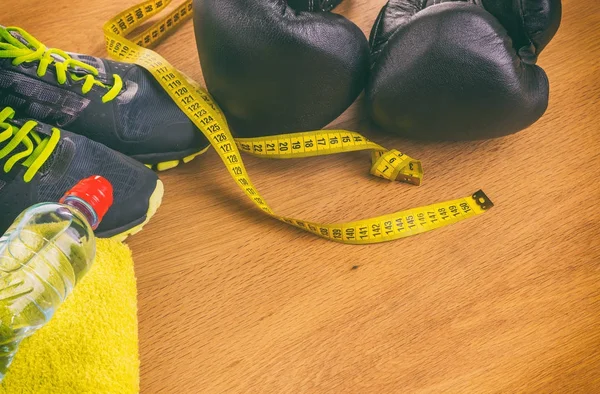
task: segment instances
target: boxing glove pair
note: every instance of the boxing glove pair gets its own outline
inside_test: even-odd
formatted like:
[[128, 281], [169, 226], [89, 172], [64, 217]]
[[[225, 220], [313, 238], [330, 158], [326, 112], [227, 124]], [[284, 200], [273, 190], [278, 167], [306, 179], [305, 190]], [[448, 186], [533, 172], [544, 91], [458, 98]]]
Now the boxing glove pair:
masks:
[[372, 29], [369, 42], [359, 28], [344, 17], [328, 12], [342, 0], [194, 0], [194, 23], [199, 56], [207, 88], [223, 110], [234, 133], [240, 136], [259, 136], [319, 129], [338, 117], [364, 89], [366, 106], [373, 121], [386, 131], [416, 138], [437, 139], [477, 139], [498, 137], [522, 130], [536, 121], [547, 108], [549, 87], [546, 73], [535, 64], [538, 56], [557, 31], [561, 14], [561, 0], [389, 0], [380, 13]]

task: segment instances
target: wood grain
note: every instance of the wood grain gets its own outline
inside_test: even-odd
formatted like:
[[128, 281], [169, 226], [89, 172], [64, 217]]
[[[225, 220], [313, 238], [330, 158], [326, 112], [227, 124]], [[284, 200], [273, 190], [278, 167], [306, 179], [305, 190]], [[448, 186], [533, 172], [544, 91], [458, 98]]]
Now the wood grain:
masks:
[[[349, 246], [330, 243], [265, 217], [250, 205], [229, 178], [213, 151], [185, 166], [160, 175], [167, 189], [162, 209], [142, 233], [129, 240], [134, 252], [139, 288], [141, 381], [142, 393], [278, 393], [523, 392], [600, 393], [600, 182], [600, 2], [565, 0], [562, 26], [539, 60], [551, 80], [551, 103], [545, 116], [532, 127], [516, 135], [492, 141], [451, 143], [417, 142], [386, 136], [371, 129], [358, 103], [333, 124], [362, 132], [386, 146], [397, 148], [423, 161], [426, 177], [422, 187], [386, 183], [368, 175], [368, 154], [361, 153], [294, 161], [266, 161], [247, 157], [247, 166], [257, 186], [279, 212], [315, 220], [336, 221], [357, 219], [459, 197], [483, 187], [497, 206], [486, 215], [418, 237], [374, 246]], [[50, 46], [103, 56], [102, 22], [137, 1], [3, 0], [0, 24], [22, 26]], [[158, 47], [159, 52], [187, 74], [202, 79], [190, 23]], [[339, 9], [367, 33], [385, 0], [354, 1]]]

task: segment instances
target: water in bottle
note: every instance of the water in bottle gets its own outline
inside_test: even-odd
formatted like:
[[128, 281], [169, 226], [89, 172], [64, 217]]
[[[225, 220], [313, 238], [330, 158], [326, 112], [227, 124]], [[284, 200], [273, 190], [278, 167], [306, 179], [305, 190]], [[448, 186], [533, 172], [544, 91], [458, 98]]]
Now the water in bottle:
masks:
[[14, 356], [21, 341], [32, 334], [46, 323], [91, 266], [95, 255], [95, 240], [93, 231], [98, 225], [112, 203], [112, 186], [105, 178], [94, 176], [81, 181], [63, 197], [59, 203], [46, 203], [38, 204], [24, 211], [0, 239], [0, 381], [2, 380]]

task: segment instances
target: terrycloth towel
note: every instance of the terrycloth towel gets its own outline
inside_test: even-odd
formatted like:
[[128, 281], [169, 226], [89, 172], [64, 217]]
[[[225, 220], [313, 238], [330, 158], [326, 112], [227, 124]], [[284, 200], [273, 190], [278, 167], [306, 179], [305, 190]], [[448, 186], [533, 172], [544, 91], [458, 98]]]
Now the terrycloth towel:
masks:
[[47, 325], [21, 343], [19, 350], [0, 387], [0, 393], [15, 394], [25, 393], [80, 394], [87, 393], [126, 394], [139, 392], [139, 365], [137, 319], [137, 293], [131, 253], [128, 247], [116, 241], [98, 240], [96, 259], [91, 269], [59, 309]]

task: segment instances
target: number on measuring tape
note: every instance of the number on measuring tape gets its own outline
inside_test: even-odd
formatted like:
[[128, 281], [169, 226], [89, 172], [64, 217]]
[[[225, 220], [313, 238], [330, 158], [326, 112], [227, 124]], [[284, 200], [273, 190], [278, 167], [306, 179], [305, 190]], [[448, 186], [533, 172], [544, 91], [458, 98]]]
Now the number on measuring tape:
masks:
[[330, 240], [352, 244], [366, 244], [393, 240], [435, 229], [485, 212], [494, 205], [481, 190], [468, 197], [355, 222], [331, 225], [310, 222], [281, 216], [274, 213], [254, 186], [246, 170], [239, 150], [251, 155], [275, 159], [285, 159], [325, 155], [364, 150], [371, 150], [371, 174], [388, 180], [420, 185], [423, 177], [421, 163], [396, 150], [388, 150], [357, 133], [345, 130], [320, 130], [267, 137], [234, 139], [220, 110], [208, 93], [196, 82], [184, 76], [157, 53], [149, 49], [191, 16], [192, 12], [192, 0], [187, 0], [153, 25], [130, 40], [126, 36], [154, 15], [162, 11], [170, 4], [170, 0], [149, 0], [121, 12], [104, 25], [107, 52], [115, 59], [140, 65], [151, 73], [174, 101], [206, 137], [220, 157], [236, 183], [251, 201], [266, 214], [291, 225]]

